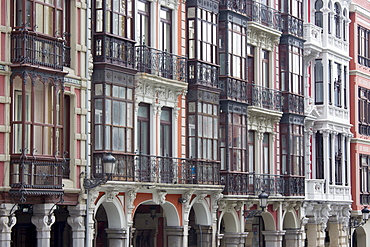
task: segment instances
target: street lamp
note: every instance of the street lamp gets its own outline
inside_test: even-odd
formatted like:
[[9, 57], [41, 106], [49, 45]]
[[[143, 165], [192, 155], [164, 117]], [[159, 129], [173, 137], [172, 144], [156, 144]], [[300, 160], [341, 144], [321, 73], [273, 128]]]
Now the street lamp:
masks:
[[107, 179], [111, 179], [112, 175], [114, 172], [115, 171], [116, 159], [111, 153], [108, 153], [104, 155], [101, 161], [102, 162], [103, 170], [104, 174], [105, 174], [104, 178], [90, 178], [92, 179], [85, 178], [84, 180], [84, 184], [83, 184], [85, 189], [91, 189], [96, 187], [102, 184], [104, 184], [109, 180]]
[[258, 197], [260, 201], [260, 206], [261, 210], [245, 210], [244, 213], [245, 218], [251, 218], [260, 215], [263, 211], [264, 213], [266, 206], [267, 208], [268, 199], [269, 195], [264, 191], [262, 191], [260, 195]]
[[360, 226], [364, 225], [368, 221], [369, 217], [370, 210], [366, 207], [368, 206], [363, 206], [365, 207], [361, 210], [362, 216], [362, 221], [360, 221], [356, 218], [354, 217], [350, 217], [350, 228], [358, 228]]

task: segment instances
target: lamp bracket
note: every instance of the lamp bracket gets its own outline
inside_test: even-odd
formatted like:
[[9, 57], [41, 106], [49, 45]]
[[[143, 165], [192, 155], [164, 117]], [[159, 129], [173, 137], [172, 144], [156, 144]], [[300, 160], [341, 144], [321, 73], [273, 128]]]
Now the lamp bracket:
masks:
[[86, 179], [85, 177], [83, 184], [84, 188], [88, 190], [92, 189], [102, 184], [105, 184], [107, 182], [107, 178], [100, 178]]
[[256, 216], [260, 216], [263, 211], [264, 210], [244, 210], [244, 215], [245, 219], [247, 219], [252, 218]]

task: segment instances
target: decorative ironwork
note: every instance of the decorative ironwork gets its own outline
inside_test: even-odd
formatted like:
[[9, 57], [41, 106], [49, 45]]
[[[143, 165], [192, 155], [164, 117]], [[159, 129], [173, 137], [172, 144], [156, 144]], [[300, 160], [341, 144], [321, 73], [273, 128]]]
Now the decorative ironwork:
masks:
[[262, 108], [267, 109], [278, 111], [281, 111], [282, 107], [281, 101], [281, 92], [278, 90], [267, 88], [253, 84], [246, 84], [247, 90], [248, 99], [247, 100], [248, 104], [252, 106], [257, 106]]
[[225, 8], [241, 14], [247, 14], [247, 1], [243, 0], [221, 0], [220, 3], [220, 9], [225, 9]]
[[122, 66], [128, 68], [134, 69], [135, 63], [135, 49], [134, 42], [120, 38], [110, 36], [106, 35], [94, 35], [94, 62], [101, 62], [114, 64]]
[[164, 51], [159, 50], [143, 45], [141, 46], [136, 46], [136, 67], [139, 72], [150, 73], [148, 74], [156, 75], [161, 77], [178, 81], [187, 82], [187, 76], [186, 68], [187, 58], [180, 56]]
[[189, 84], [199, 85], [203, 85], [208, 87], [217, 88], [219, 87], [218, 67], [213, 65], [203, 63], [196, 61], [189, 61], [188, 64], [189, 78], [188, 83], [189, 81]]
[[236, 173], [222, 172], [220, 176], [221, 176], [221, 184], [225, 186], [224, 193], [227, 194], [250, 195], [259, 195], [263, 191], [271, 195], [278, 194], [289, 196], [304, 196], [304, 177], [295, 177], [279, 175], [265, 174], [243, 173]]
[[26, 31], [14, 31], [11, 35], [12, 49], [11, 58], [11, 62], [17, 64], [27, 64], [39, 66], [42, 66], [59, 70], [63, 70], [63, 66], [70, 63], [66, 60], [70, 58], [70, 48], [64, 47], [65, 40], [51, 37], [44, 37], [40, 35], [36, 35], [35, 33]]
[[263, 25], [279, 31], [281, 31], [283, 27], [282, 24], [281, 17], [281, 13], [273, 8], [267, 6], [263, 4], [259, 3], [255, 1], [247, 1], [246, 4], [246, 13], [247, 15], [250, 19], [250, 21], [256, 22]]
[[246, 102], [248, 101], [247, 88], [247, 82], [242, 80], [234, 79], [235, 78], [222, 77], [224, 78], [220, 78], [220, 88], [222, 89], [221, 94], [221, 98], [224, 98], [233, 100], [241, 102]]
[[303, 115], [304, 113], [304, 96], [300, 95], [293, 94], [288, 92], [282, 92], [282, 99], [283, 103], [282, 110], [283, 112], [292, 113]]
[[303, 38], [303, 20], [296, 17], [292, 16], [288, 14], [283, 14], [281, 17], [282, 25], [283, 29], [283, 33], [293, 35], [298, 37]]
[[[220, 165], [218, 162], [189, 159], [183, 159], [171, 157], [128, 154], [114, 154], [117, 160], [115, 169], [113, 172], [111, 179], [115, 181], [151, 182], [154, 183], [179, 184], [220, 184], [219, 171]], [[98, 179], [103, 177], [103, 173], [98, 160], [101, 159], [102, 154], [94, 154], [94, 165], [93, 169], [94, 173], [94, 178]]]

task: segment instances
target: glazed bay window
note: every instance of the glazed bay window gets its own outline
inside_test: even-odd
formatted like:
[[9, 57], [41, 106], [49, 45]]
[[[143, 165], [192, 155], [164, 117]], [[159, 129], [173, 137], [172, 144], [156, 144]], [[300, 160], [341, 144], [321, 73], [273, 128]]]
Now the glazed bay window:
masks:
[[55, 158], [54, 155], [61, 157], [64, 151], [68, 151], [63, 146], [64, 133], [63, 124], [64, 95], [60, 81], [43, 80], [38, 77], [32, 77], [28, 76], [24, 78], [24, 84], [20, 76], [15, 76], [12, 85], [12, 105], [13, 109], [12, 126], [12, 154], [19, 154], [23, 153]]
[[107, 150], [121, 152], [133, 152], [133, 94], [133, 90], [134, 89], [118, 85], [95, 83], [94, 114], [94, 122], [95, 134], [94, 143], [95, 151], [102, 151]]
[[[368, 155], [366, 155], [360, 154], [360, 171], [359, 169], [360, 177], [360, 187], [361, 197], [368, 198], [370, 194], [370, 156]], [[362, 199], [361, 202], [363, 204], [367, 204], [370, 202], [366, 200], [365, 203]]]
[[358, 112], [359, 132], [360, 134], [370, 136], [370, 90], [359, 86], [358, 91]]
[[[286, 44], [287, 45], [280, 45], [280, 57], [282, 62], [281, 67], [282, 70], [281, 75], [282, 91], [287, 91], [296, 94], [303, 95], [303, 49], [294, 45], [290, 45]], [[320, 61], [319, 59], [315, 61]]]
[[292, 175], [303, 175], [303, 166], [302, 168], [304, 154], [303, 151], [304, 147], [303, 146], [303, 141], [304, 137], [303, 130], [303, 126], [294, 124], [280, 123], [281, 131], [281, 159], [282, 173]]
[[369, 40], [370, 36], [370, 30], [358, 25], [358, 38], [357, 36], [358, 42], [358, 63], [364, 66], [369, 67], [370, 67], [370, 44]]
[[338, 134], [339, 135], [335, 135], [334, 143], [335, 155], [335, 184], [338, 185], [342, 185], [343, 172], [342, 169], [342, 161], [343, 157], [342, 148], [342, 135]]
[[229, 41], [228, 39], [229, 48], [228, 46], [229, 56], [229, 74], [230, 76], [246, 80], [247, 64], [246, 60], [247, 56], [247, 46], [246, 41], [247, 37], [247, 27], [245, 26], [230, 22], [228, 23]]
[[315, 146], [316, 158], [316, 162], [315, 171], [316, 169], [315, 178], [318, 179], [324, 179], [324, 147], [323, 134], [318, 132], [317, 132], [315, 136]]
[[315, 89], [315, 104], [323, 104], [323, 82], [323, 67], [322, 60], [315, 60], [314, 71]]
[[228, 143], [230, 152], [229, 156], [231, 169], [233, 171], [246, 171], [247, 152], [247, 148], [246, 141], [247, 143], [246, 120], [246, 116], [241, 114], [234, 113], [230, 113], [228, 118], [232, 121], [229, 124], [229, 139]]
[[334, 82], [334, 102], [335, 106], [340, 107], [342, 107], [341, 103], [342, 101], [342, 84], [341, 75], [342, 73], [341, 64], [335, 63], [337, 70], [337, 77]]

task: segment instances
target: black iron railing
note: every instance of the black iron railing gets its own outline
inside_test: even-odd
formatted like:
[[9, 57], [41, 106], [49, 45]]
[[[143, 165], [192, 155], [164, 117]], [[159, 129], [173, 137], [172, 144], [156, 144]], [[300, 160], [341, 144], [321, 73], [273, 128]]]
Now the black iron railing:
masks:
[[12, 48], [11, 59], [12, 64], [29, 64], [31, 65], [42, 66], [59, 70], [63, 70], [63, 65], [69, 64], [69, 61], [66, 60], [70, 58], [69, 51], [71, 50], [64, 46], [64, 40], [51, 37], [47, 37], [36, 34], [32, 32], [24, 31], [14, 31], [11, 35]]
[[[220, 183], [219, 174], [219, 162], [205, 161], [190, 159], [184, 159], [169, 157], [144, 155], [118, 154], [113, 154], [116, 159], [116, 166], [112, 176], [112, 180], [119, 181], [150, 182], [156, 183], [179, 184], [209, 184], [216, 185]], [[94, 177], [102, 177], [104, 173], [103, 168], [101, 164], [102, 154], [94, 154], [94, 165], [93, 169], [94, 173]]]
[[222, 77], [224, 78], [220, 78], [220, 88], [222, 89], [221, 94], [221, 98], [225, 98], [235, 100], [241, 102], [246, 102], [248, 101], [248, 97], [247, 82], [245, 81], [232, 78], [228, 78]]
[[303, 20], [295, 17], [288, 14], [282, 14], [281, 19], [282, 21], [283, 33], [288, 34], [289, 34], [302, 38], [303, 36]]
[[94, 35], [94, 62], [100, 62], [109, 63], [133, 69], [135, 65], [135, 49], [134, 42], [128, 40], [101, 34], [102, 35]]
[[32, 157], [28, 159], [11, 160], [10, 165], [10, 186], [12, 189], [27, 190], [61, 190], [62, 188], [63, 167], [69, 167], [68, 160], [61, 158], [57, 160], [39, 160]]
[[300, 95], [293, 94], [288, 92], [282, 92], [283, 110], [281, 111], [285, 112], [294, 113], [303, 115], [304, 113], [304, 96]]
[[247, 14], [247, 1], [245, 0], [221, 0], [220, 3], [220, 9], [226, 9], [231, 10], [238, 13], [243, 14]]
[[189, 61], [188, 63], [189, 81], [188, 79], [190, 85], [191, 84], [202, 85], [214, 88], [218, 88], [219, 86], [218, 69], [218, 67], [213, 65], [207, 64], [197, 61]]
[[275, 9], [254, 1], [247, 1], [246, 4], [246, 13], [249, 18], [250, 21], [256, 22], [265, 26], [269, 27], [278, 31], [282, 31], [281, 13]]
[[278, 175], [265, 174], [243, 173], [237, 173], [221, 172], [221, 184], [225, 185], [224, 192], [226, 194], [249, 195], [259, 195], [263, 190], [270, 195], [274, 195], [279, 194], [286, 196], [300, 196], [304, 195], [304, 177], [297, 177]]
[[282, 107], [281, 92], [278, 90], [267, 88], [253, 84], [246, 84], [247, 90], [247, 101], [249, 105], [277, 111], [281, 111]]
[[187, 58], [180, 56], [164, 51], [158, 50], [144, 45], [142, 46], [136, 46], [136, 67], [138, 71], [155, 75], [169, 79], [185, 82], [187, 81], [187, 68], [186, 70]]

